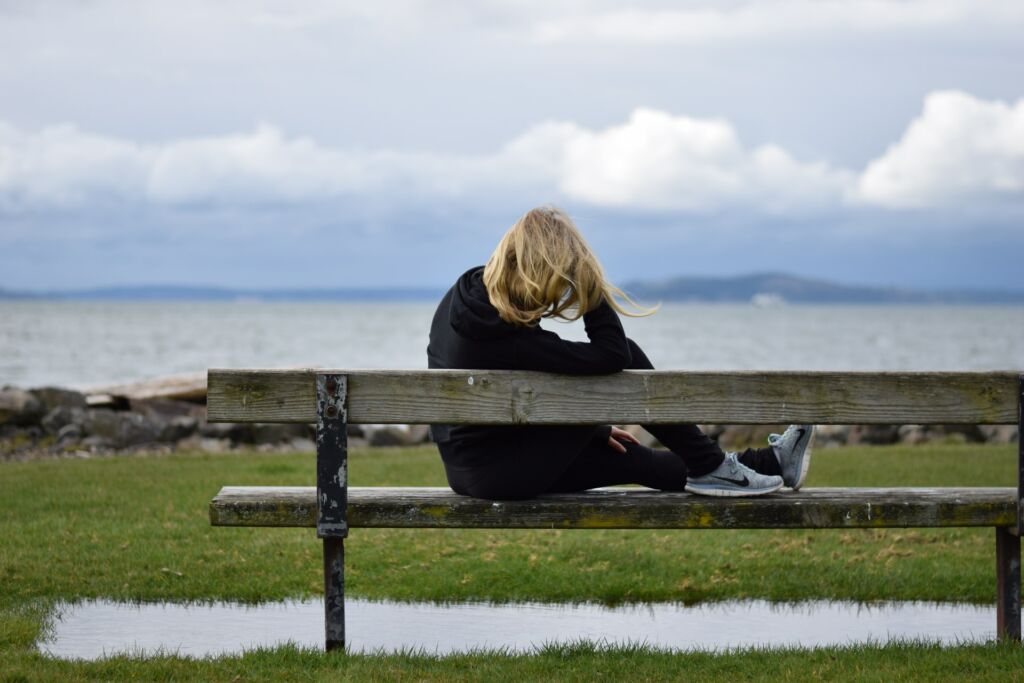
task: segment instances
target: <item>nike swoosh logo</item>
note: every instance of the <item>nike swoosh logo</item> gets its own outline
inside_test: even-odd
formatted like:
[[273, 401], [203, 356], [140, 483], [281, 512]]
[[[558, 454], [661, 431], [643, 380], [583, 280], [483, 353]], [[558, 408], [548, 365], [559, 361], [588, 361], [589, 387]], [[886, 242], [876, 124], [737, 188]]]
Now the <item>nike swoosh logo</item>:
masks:
[[749, 479], [745, 476], [740, 480], [723, 477], [715, 476], [714, 478], [737, 485], [743, 487], [749, 486]]

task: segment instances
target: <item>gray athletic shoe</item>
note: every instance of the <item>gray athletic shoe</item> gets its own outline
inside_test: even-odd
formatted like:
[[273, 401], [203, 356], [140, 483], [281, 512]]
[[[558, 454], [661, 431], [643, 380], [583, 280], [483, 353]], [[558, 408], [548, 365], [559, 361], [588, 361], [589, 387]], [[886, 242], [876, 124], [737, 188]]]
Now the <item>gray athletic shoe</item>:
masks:
[[768, 437], [768, 442], [772, 447], [779, 461], [785, 485], [795, 490], [799, 489], [804, 483], [810, 462], [814, 437], [814, 425], [790, 425], [782, 435], [772, 434]]
[[727, 453], [721, 465], [713, 471], [703, 476], [688, 478], [685, 490], [692, 493], [701, 495], [727, 497], [755, 496], [775, 492], [783, 486], [783, 477], [760, 474], [740, 463], [736, 453]]

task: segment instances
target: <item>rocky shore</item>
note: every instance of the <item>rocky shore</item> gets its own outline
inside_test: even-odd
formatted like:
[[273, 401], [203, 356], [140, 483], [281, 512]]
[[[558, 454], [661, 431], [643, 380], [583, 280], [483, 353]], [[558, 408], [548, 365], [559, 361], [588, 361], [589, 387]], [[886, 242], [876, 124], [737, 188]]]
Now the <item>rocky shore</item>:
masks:
[[[28, 459], [42, 457], [87, 457], [100, 454], [194, 450], [219, 453], [238, 449], [314, 451], [312, 426], [297, 424], [213, 424], [206, 421], [205, 392], [185, 392], [186, 398], [162, 398], [149, 393], [144, 397], [103, 394], [98, 401], [97, 396], [55, 387], [28, 389], [5, 387], [0, 390], [0, 459]], [[819, 427], [817, 447], [849, 445], [942, 442], [975, 443], [1011, 443], [1017, 440], [1016, 426], [857, 425]], [[430, 442], [426, 425], [350, 425], [350, 446], [386, 447], [409, 446]], [[767, 434], [785, 426], [704, 425], [704, 430], [727, 449], [763, 444]], [[653, 438], [637, 426], [628, 427], [645, 443], [655, 445]]]

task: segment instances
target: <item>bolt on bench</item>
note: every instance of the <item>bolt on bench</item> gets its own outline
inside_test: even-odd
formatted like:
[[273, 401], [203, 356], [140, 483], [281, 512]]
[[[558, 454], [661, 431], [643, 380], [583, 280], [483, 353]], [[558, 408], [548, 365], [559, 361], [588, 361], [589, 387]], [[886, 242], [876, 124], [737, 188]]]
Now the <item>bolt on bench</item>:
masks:
[[[1021, 641], [1020, 535], [1024, 524], [1024, 376], [1016, 373], [693, 372], [629, 370], [604, 376], [572, 376], [520, 371], [458, 370], [209, 370], [207, 418], [212, 422], [316, 423], [317, 487], [224, 487], [210, 503], [210, 520], [216, 526], [315, 527], [324, 547], [326, 650], [344, 649], [344, 540], [350, 528], [462, 528], [653, 529], [995, 527], [998, 637]], [[511, 425], [524, 424], [660, 424], [681, 422], [751, 424], [1019, 424], [1018, 487], [1010, 488], [819, 488], [752, 498], [718, 498], [622, 488], [546, 496], [526, 501], [492, 502], [460, 496], [444, 488], [347, 487], [347, 424], [426, 423]]]

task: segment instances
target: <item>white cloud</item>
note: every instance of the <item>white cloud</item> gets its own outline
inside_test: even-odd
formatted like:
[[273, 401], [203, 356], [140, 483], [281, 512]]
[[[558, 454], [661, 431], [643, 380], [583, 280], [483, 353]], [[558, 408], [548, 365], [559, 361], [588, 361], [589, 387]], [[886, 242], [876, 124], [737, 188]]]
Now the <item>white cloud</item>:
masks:
[[152, 162], [152, 152], [134, 143], [83, 132], [74, 125], [66, 124], [47, 127], [36, 133], [25, 133], [0, 120], [0, 201], [38, 203], [60, 205], [79, 203], [108, 197], [113, 199], [137, 196], [143, 191], [146, 170]]
[[146, 144], [89, 133], [67, 123], [28, 133], [0, 121], [0, 208], [84, 207], [120, 202], [165, 205], [257, 206], [270, 203], [289, 204], [344, 199], [397, 206], [434, 202], [463, 206], [483, 205], [497, 198], [526, 197], [579, 201], [590, 205], [685, 213], [728, 209], [772, 213], [838, 210], [848, 203], [886, 207], [935, 207], [957, 202], [982, 207], [1007, 199], [1024, 199], [1024, 99], [1014, 104], [982, 100], [960, 92], [936, 92], [927, 97], [922, 114], [910, 124], [902, 138], [860, 174], [824, 161], [801, 161], [777, 144], [744, 145], [731, 122], [720, 119], [698, 119], [640, 107], [623, 123], [596, 130], [571, 122], [544, 122], [531, 127], [492, 154], [461, 155], [390, 150], [356, 151], [323, 145], [310, 138], [289, 136], [267, 123], [249, 132]]
[[964, 26], [977, 24], [998, 28], [1024, 20], [1024, 4], [1014, 0], [979, 2], [974, 0], [758, 0], [738, 3], [690, 3], [689, 7], [616, 9], [605, 11], [580, 12], [540, 20], [533, 28], [534, 39], [543, 43], [577, 42], [661, 43], [702, 44], [724, 41], [803, 36], [845, 35], [851, 32], [876, 33], [922, 29], [950, 28], [962, 30]]
[[[748, 206], [771, 210], [806, 207], [836, 201], [849, 183], [849, 174], [822, 163], [799, 163], [783, 149], [769, 145], [747, 150], [740, 142], [734, 129], [727, 121], [674, 116], [664, 112], [642, 108], [634, 111], [627, 123], [598, 131], [563, 125], [552, 147], [559, 155], [551, 161], [559, 170], [558, 185], [568, 196], [599, 205], [665, 209], [701, 210], [733, 205]], [[526, 133], [515, 145], [528, 148], [534, 137], [553, 136], [550, 126]]]
[[857, 195], [863, 201], [887, 207], [926, 207], [968, 202], [982, 205], [1004, 199], [1021, 199], [1024, 194], [1024, 98], [1011, 105], [1000, 101], [986, 101], [958, 91], [940, 91], [927, 95], [922, 114], [912, 121], [899, 141], [890, 147], [885, 154], [869, 163], [859, 181]]

